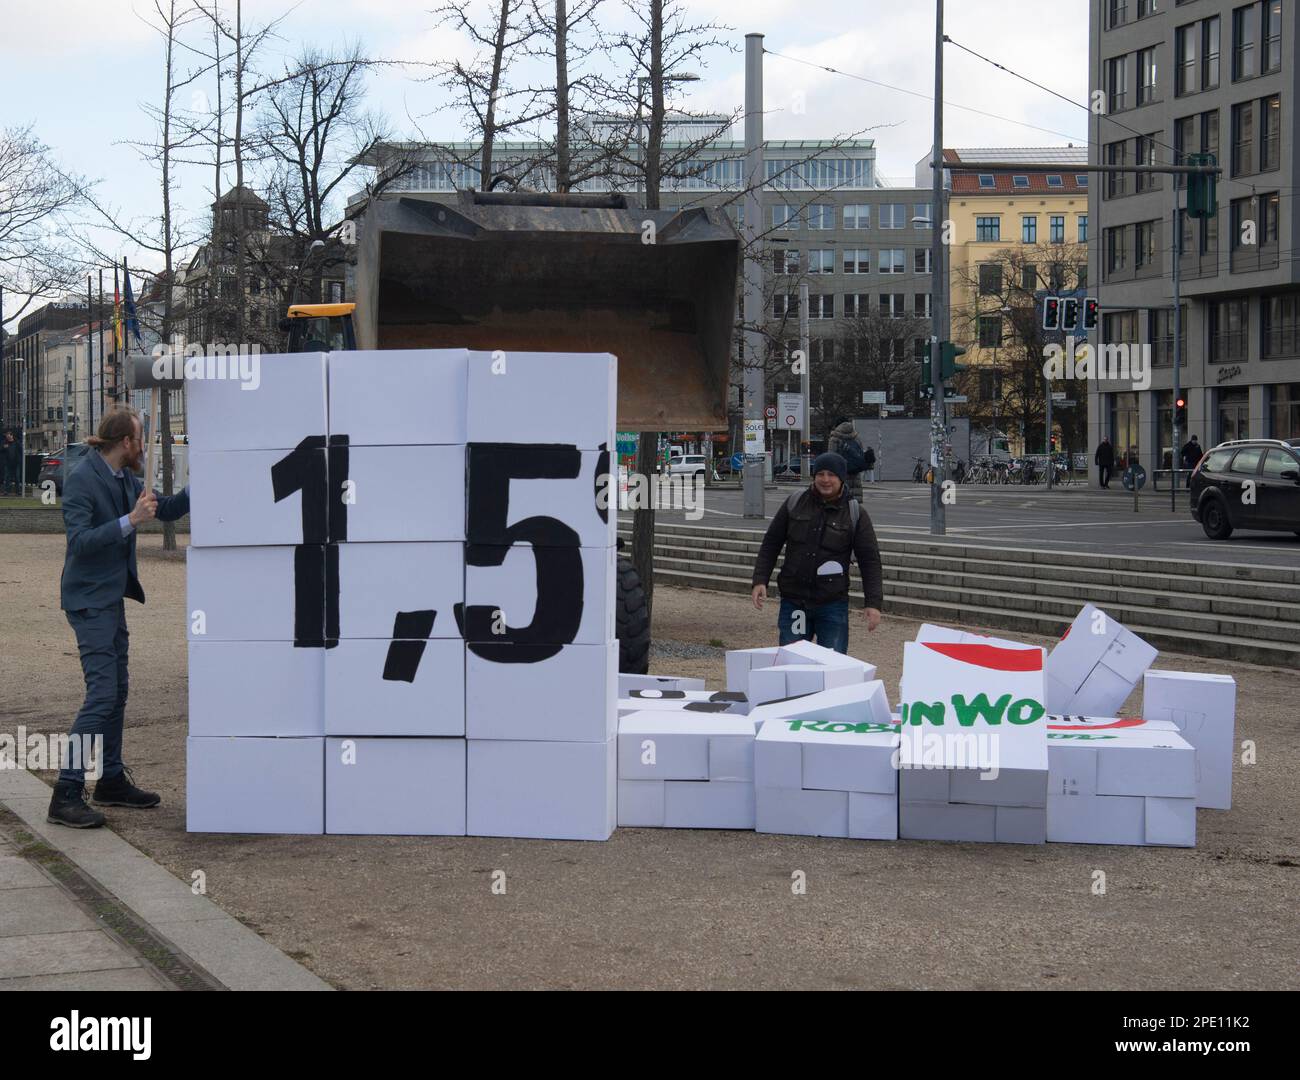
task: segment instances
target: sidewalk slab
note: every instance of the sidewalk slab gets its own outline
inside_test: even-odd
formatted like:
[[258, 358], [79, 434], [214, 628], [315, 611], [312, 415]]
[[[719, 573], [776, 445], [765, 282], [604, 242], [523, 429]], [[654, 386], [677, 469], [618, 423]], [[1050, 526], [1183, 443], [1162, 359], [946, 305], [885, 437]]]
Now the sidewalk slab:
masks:
[[175, 990], [144, 967], [133, 967], [81, 972], [30, 976], [15, 978], [0, 978], [0, 992], [15, 991], [169, 991]]
[[[106, 890], [137, 917], [229, 989], [273, 989], [330, 990], [329, 985], [201, 895], [195, 895], [185, 883], [111, 831], [112, 813], [109, 827], [77, 831], [45, 822], [51, 789], [31, 772], [0, 768], [0, 803], [21, 819], [27, 829], [55, 849]], [[124, 955], [128, 955], [102, 931], [86, 931], [69, 923], [62, 934], [22, 934], [0, 939], [0, 983], [9, 978], [141, 966], [125, 963], [102, 947], [106, 941]], [[4, 899], [22, 892], [37, 892], [29, 877], [2, 860], [0, 870], [30, 885], [6, 891]], [[33, 942], [36, 937], [56, 938], [51, 955], [43, 959]], [[96, 959], [83, 963], [75, 952], [82, 941]], [[79, 916], [84, 915], [73, 901], [67, 900]], [[6, 860], [12, 844], [0, 852]]]
[[98, 929], [94, 921], [63, 889], [51, 882], [42, 887], [9, 889], [0, 894], [0, 939], [23, 936]]
[[142, 966], [102, 930], [72, 930], [64, 933], [46, 933], [0, 938], [0, 973], [9, 978], [52, 974], [89, 972]]

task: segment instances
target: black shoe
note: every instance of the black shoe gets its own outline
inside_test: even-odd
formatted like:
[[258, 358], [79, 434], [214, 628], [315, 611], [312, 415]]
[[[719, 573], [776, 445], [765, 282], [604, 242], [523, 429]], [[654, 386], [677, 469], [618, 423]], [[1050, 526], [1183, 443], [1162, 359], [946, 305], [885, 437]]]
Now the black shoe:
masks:
[[93, 797], [94, 802], [99, 805], [116, 806], [131, 808], [150, 808], [158, 806], [162, 798], [158, 794], [142, 790], [134, 786], [129, 770], [124, 769], [122, 773], [112, 778], [101, 778], [96, 785]]
[[84, 784], [74, 781], [57, 781], [47, 815], [47, 822], [59, 824], [74, 828], [95, 828], [103, 826], [106, 820], [105, 815], [87, 805], [84, 799]]

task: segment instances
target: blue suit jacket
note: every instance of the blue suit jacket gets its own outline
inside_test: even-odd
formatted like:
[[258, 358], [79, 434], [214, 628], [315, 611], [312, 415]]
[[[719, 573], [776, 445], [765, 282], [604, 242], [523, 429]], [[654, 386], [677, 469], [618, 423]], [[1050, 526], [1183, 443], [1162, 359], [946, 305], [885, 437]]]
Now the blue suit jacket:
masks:
[[[133, 509], [143, 487], [142, 481], [128, 470], [124, 473], [130, 490], [129, 505], [124, 506], [123, 482], [114, 476], [101, 454], [92, 449], [65, 479], [62, 505], [67, 542], [65, 564], [61, 581], [61, 607], [65, 610], [110, 607], [127, 596], [143, 604], [146, 599], [137, 574], [135, 529], [123, 538], [119, 518]], [[157, 496], [157, 518], [164, 521], [176, 520], [189, 512], [189, 487], [174, 496]]]

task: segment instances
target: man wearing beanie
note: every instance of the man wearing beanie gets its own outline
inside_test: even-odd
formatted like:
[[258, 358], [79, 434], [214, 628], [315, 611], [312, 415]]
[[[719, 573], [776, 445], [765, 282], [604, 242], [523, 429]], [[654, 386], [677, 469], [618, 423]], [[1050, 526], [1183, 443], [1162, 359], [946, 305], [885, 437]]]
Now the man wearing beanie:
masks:
[[883, 597], [883, 578], [879, 549], [869, 517], [847, 490], [848, 473], [845, 459], [836, 453], [822, 453], [813, 462], [813, 483], [804, 491], [791, 496], [781, 505], [769, 526], [757, 557], [752, 582], [752, 597], [755, 607], [761, 610], [778, 556], [784, 547], [785, 559], [777, 579], [781, 599], [778, 623], [780, 645], [807, 639], [842, 653], [847, 653], [850, 558], [857, 557], [864, 588], [865, 614], [869, 632], [879, 627]]

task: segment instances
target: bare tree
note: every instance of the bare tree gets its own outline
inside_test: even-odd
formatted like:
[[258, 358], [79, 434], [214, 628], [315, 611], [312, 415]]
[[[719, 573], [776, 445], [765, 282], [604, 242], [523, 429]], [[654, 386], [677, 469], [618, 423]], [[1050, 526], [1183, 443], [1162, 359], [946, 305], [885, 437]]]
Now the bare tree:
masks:
[[486, 191], [492, 187], [494, 149], [497, 138], [530, 126], [552, 113], [554, 105], [539, 88], [514, 86], [509, 79], [510, 67], [526, 54], [526, 46], [541, 30], [539, 24], [527, 18], [530, 0], [492, 0], [490, 17], [479, 18], [478, 7], [450, 0], [433, 11], [442, 25], [448, 25], [467, 36], [476, 48], [472, 56], [437, 63], [435, 77], [453, 96], [454, 104], [473, 125], [476, 139], [482, 140], [479, 156], [480, 188]]

